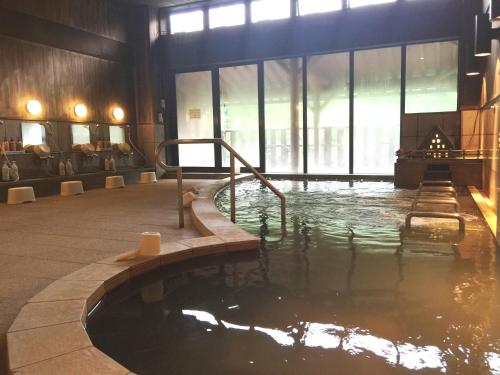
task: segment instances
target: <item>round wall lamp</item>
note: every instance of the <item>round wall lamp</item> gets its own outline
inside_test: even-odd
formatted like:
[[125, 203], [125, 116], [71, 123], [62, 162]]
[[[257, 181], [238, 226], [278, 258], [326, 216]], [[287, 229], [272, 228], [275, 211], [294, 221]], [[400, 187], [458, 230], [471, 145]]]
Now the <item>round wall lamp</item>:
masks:
[[38, 100], [32, 99], [28, 101], [26, 107], [28, 113], [35, 116], [40, 114], [42, 111], [42, 107], [41, 103]]
[[84, 118], [87, 117], [88, 112], [87, 107], [83, 104], [80, 103], [75, 105], [74, 110], [75, 115], [80, 118]]
[[125, 115], [124, 110], [120, 107], [115, 107], [112, 112], [113, 118], [118, 121], [119, 121], [123, 120]]

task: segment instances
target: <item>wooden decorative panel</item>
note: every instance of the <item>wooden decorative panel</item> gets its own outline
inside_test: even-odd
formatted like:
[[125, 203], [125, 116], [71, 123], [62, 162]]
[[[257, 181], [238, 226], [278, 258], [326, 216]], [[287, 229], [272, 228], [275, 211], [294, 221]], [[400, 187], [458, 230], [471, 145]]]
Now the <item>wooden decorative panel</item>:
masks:
[[126, 113], [130, 113], [130, 79], [126, 68], [123, 64], [54, 48], [0, 36], [0, 49], [3, 53], [0, 57], [0, 118], [13, 118], [30, 119], [25, 109], [27, 100], [35, 98], [41, 102], [44, 108], [41, 118], [64, 121], [76, 121], [73, 111], [74, 105], [80, 102], [86, 104], [89, 110], [88, 120], [107, 123], [112, 122], [111, 113], [112, 106], [119, 105], [123, 107]]
[[124, 20], [126, 19], [126, 6], [107, 0], [83, 0], [81, 1], [71, 0], [0, 0], [0, 6], [29, 14], [48, 20], [66, 25], [119, 41], [126, 42], [126, 28]]

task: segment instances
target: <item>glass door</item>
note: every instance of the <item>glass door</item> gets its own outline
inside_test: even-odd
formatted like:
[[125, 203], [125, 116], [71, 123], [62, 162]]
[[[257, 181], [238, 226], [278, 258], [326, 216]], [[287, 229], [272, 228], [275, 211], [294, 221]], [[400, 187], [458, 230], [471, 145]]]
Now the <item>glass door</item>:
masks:
[[349, 174], [349, 58], [349, 53], [334, 54], [314, 56], [309, 58], [307, 63], [308, 109], [307, 115], [308, 137], [308, 173], [324, 173]]
[[358, 51], [354, 53], [354, 142], [353, 148], [354, 154], [354, 173], [381, 174], [393, 174], [395, 158], [395, 153], [399, 146], [401, 102], [401, 48], [397, 47]]
[[[178, 125], [178, 139], [185, 139], [214, 138], [213, 113], [212, 88], [212, 75], [211, 71], [202, 71], [198, 72], [182, 73], [176, 75], [177, 127]], [[179, 145], [179, 165], [183, 167], [215, 167], [214, 146], [211, 144], [197, 144], [195, 145]]]
[[265, 110], [265, 123], [266, 129], [265, 133], [266, 147], [266, 172], [284, 172], [301, 173], [303, 169], [302, 90], [302, 60], [294, 58], [264, 62]]
[[[221, 127], [222, 138], [229, 144], [254, 167], [260, 167], [259, 138], [259, 114], [258, 91], [258, 80], [257, 65], [243, 65], [241, 66], [227, 67], [219, 69], [220, 91], [220, 105]], [[222, 151], [222, 167], [229, 167], [230, 162], [229, 158], [229, 154], [224, 148]]]

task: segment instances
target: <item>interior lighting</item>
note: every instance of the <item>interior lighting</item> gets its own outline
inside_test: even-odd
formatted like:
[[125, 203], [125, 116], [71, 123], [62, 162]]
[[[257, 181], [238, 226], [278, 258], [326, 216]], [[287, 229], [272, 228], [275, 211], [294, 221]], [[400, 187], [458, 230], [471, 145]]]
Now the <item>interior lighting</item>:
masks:
[[115, 107], [112, 112], [113, 118], [118, 121], [119, 121], [123, 120], [125, 115], [124, 110], [120, 107]]
[[74, 111], [75, 115], [80, 118], [84, 118], [87, 117], [88, 112], [87, 108], [84, 104], [80, 103], [76, 105], [75, 104]]
[[468, 48], [466, 48], [466, 58], [465, 65], [466, 71], [465, 71], [467, 76], [476, 76], [480, 75], [480, 62], [478, 58], [474, 55], [474, 50], [473, 52], [472, 47]]
[[42, 106], [41, 104], [38, 100], [32, 99], [30, 100], [29, 100], [26, 107], [29, 114], [34, 115], [34, 116], [39, 115], [42, 111]]

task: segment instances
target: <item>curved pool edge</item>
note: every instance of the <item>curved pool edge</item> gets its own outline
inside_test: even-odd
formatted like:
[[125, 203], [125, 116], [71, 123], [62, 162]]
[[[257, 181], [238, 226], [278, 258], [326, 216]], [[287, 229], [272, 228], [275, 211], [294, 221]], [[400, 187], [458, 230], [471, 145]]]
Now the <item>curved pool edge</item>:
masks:
[[[85, 329], [88, 312], [96, 307], [105, 294], [135, 277], [163, 266], [209, 255], [220, 255], [240, 251], [259, 250], [260, 240], [229, 220], [215, 207], [214, 198], [218, 191], [228, 184], [229, 179], [223, 179], [200, 189], [197, 199], [193, 201], [190, 212], [193, 224], [203, 237], [162, 243], [159, 256], [142, 258], [123, 262], [115, 262], [116, 255], [88, 265], [55, 281], [33, 297], [23, 307], [7, 332], [7, 344], [8, 366], [11, 374], [60, 374], [73, 373], [77, 368], [84, 367], [89, 374], [109, 375], [134, 374], [95, 347], [94, 347]], [[243, 175], [239, 179], [244, 179], [249, 176]]]

